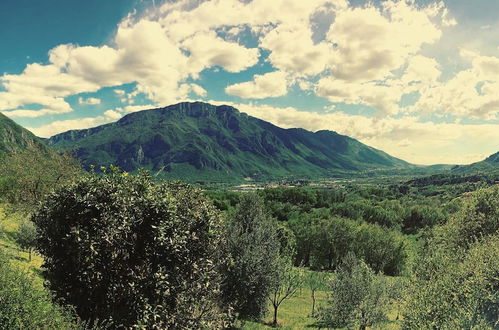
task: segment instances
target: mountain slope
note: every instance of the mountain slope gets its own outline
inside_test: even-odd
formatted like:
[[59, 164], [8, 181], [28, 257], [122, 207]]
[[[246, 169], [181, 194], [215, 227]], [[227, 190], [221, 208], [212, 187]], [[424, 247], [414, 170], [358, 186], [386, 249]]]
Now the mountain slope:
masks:
[[20, 150], [30, 149], [35, 151], [36, 150], [46, 150], [46, 146], [37, 137], [27, 130], [20, 126], [10, 119], [1, 113], [0, 114], [0, 157], [4, 155], [13, 153]]
[[468, 165], [456, 166], [451, 170], [455, 173], [464, 174], [482, 172], [499, 171], [499, 151], [498, 153], [493, 154], [485, 159], [485, 160]]
[[206, 103], [196, 102], [194, 103], [182, 103], [163, 108], [132, 113], [113, 123], [85, 130], [70, 131], [53, 136], [47, 141], [50, 145], [60, 148], [72, 149], [86, 167], [114, 164], [127, 171], [132, 171], [142, 167], [156, 171], [162, 170], [165, 175], [172, 178], [195, 179], [218, 178], [222, 179], [250, 177], [255, 178], [272, 178], [288, 176], [303, 177], [322, 177], [330, 175], [334, 170], [363, 170], [379, 168], [405, 167], [409, 164], [376, 149], [367, 146], [354, 139], [329, 131], [310, 132], [303, 129], [283, 129], [272, 124], [240, 112], [234, 108], [227, 106], [214, 106]]

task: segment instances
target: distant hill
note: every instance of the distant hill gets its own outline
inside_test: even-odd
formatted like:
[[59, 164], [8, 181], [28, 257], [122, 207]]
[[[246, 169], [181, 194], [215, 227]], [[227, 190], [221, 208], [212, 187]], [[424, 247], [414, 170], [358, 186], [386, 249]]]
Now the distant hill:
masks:
[[29, 149], [34, 151], [39, 150], [45, 151], [47, 148], [43, 142], [33, 134], [10, 119], [1, 113], [0, 114], [0, 157], [13, 153], [17, 151]]
[[468, 165], [464, 165], [456, 166], [452, 168], [452, 172], [458, 174], [465, 174], [481, 172], [499, 171], [499, 151], [498, 153], [493, 154], [485, 159], [485, 160]]
[[287, 177], [325, 177], [336, 171], [355, 171], [385, 168], [407, 167], [411, 165], [372, 147], [367, 146], [352, 138], [329, 131], [311, 132], [300, 128], [284, 129], [262, 120], [247, 115], [230, 106], [216, 106], [196, 101], [195, 103], [182, 103], [162, 108], [137, 112], [125, 116], [117, 122], [89, 129], [68, 131], [54, 136], [47, 140], [48, 144], [55, 147], [73, 150], [85, 167], [114, 164], [127, 171], [134, 171], [141, 167], [155, 171], [160, 171], [165, 177], [189, 180], [219, 179], [223, 180], [249, 178], [257, 179]]

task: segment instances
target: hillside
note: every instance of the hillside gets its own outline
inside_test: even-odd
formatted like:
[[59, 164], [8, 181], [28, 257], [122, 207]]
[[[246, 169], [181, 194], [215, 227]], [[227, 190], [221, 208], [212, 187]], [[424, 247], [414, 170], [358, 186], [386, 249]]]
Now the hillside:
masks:
[[87, 168], [92, 165], [99, 166], [114, 164], [127, 171], [133, 171], [141, 167], [155, 171], [159, 171], [169, 178], [180, 178], [193, 180], [214, 179], [241, 179], [247, 177], [256, 179], [286, 177], [322, 177], [330, 175], [336, 171], [356, 171], [383, 168], [408, 167], [408, 163], [365, 145], [354, 139], [331, 131], [311, 132], [300, 128], [284, 129], [245, 114], [230, 106], [214, 106], [206, 103], [197, 102], [193, 103], [182, 103], [162, 108], [132, 113], [113, 123], [89, 129], [70, 131], [56, 135], [47, 140], [54, 147], [73, 150], [76, 156]]
[[0, 114], [0, 157], [4, 155], [9, 154], [21, 150], [29, 149], [34, 150], [45, 150], [46, 148], [44, 144], [34, 135], [30, 132], [19, 125], [1, 113]]
[[499, 171], [499, 152], [491, 155], [482, 161], [478, 162], [468, 165], [456, 166], [452, 168], [452, 172], [458, 174], [468, 174], [482, 172], [492, 172]]

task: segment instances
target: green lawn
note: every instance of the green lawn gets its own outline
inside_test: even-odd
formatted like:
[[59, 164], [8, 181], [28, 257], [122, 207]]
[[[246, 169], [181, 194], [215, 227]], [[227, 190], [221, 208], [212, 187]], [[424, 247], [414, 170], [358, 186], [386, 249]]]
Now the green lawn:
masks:
[[[32, 260], [30, 263], [29, 260], [28, 253], [20, 249], [15, 242], [15, 235], [21, 222], [25, 220], [25, 218], [22, 214], [16, 213], [10, 213], [6, 211], [7, 206], [0, 204], [0, 248], [9, 258], [12, 264], [13, 265], [21, 269], [34, 272], [35, 274], [39, 275], [41, 266], [43, 259], [35, 253], [32, 254]], [[40, 276], [35, 277], [41, 285], [43, 281]]]
[[[311, 317], [312, 300], [311, 296], [310, 289], [306, 288], [302, 288], [291, 298], [283, 302], [279, 309], [278, 318], [278, 322], [281, 329], [292, 329], [315, 328], [316, 319]], [[267, 316], [263, 321], [263, 323], [251, 322], [246, 322], [243, 324], [242, 329], [267, 329], [272, 328], [266, 324], [271, 324], [273, 317], [273, 310], [271, 307]], [[316, 307], [326, 301], [326, 292], [316, 292], [317, 303]]]
[[[317, 320], [310, 316], [312, 304], [311, 291], [306, 287], [301, 288], [295, 295], [289, 299], [283, 302], [279, 309], [278, 317], [279, 329], [318, 329]], [[245, 330], [264, 329], [272, 329], [271, 325], [273, 318], [273, 310], [271, 306], [267, 315], [261, 323], [255, 322], [245, 322], [241, 325], [241, 329]], [[400, 319], [396, 321], [397, 314], [397, 310], [396, 306], [392, 306], [392, 309], [388, 313], [388, 321], [370, 329], [393, 329], [391, 330], [401, 329], [401, 321]], [[327, 301], [327, 293], [322, 291], [316, 291], [316, 308]]]

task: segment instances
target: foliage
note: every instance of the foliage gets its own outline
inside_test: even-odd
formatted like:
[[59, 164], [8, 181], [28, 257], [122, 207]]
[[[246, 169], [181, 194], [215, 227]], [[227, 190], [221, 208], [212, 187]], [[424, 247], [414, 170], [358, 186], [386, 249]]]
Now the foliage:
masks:
[[427, 327], [445, 329], [463, 328], [468, 329], [496, 329], [499, 325], [499, 211], [499, 187], [477, 191], [460, 212], [456, 213], [447, 223], [435, 229], [434, 236], [430, 238], [424, 253], [417, 264], [413, 281], [412, 292], [404, 314], [404, 328], [409, 329], [423, 328]]
[[326, 289], [327, 273], [321, 272], [310, 271], [306, 273], [304, 278], [304, 282], [310, 290], [312, 300], [311, 317], [315, 316], [316, 306], [316, 293], [317, 291]]
[[311, 266], [315, 269], [321, 269], [334, 270], [340, 262], [349, 252], [353, 252], [360, 257], [372, 268], [377, 272], [383, 272], [389, 275], [397, 275], [403, 271], [407, 260], [406, 239], [396, 231], [385, 228], [378, 225], [349, 220], [330, 215], [326, 212], [316, 210], [308, 214], [302, 214], [294, 218], [289, 222], [289, 226], [295, 234], [297, 250], [295, 261], [295, 265]]
[[222, 289], [224, 301], [233, 307], [235, 312], [242, 318], [247, 319], [259, 320], [265, 315], [268, 305], [267, 298], [275, 280], [279, 275], [279, 264], [281, 256], [281, 240], [279, 236], [277, 224], [265, 211], [263, 201], [257, 194], [242, 194], [240, 201], [234, 212], [226, 223], [225, 230], [226, 243], [223, 248], [224, 255], [228, 255], [228, 262], [221, 267], [224, 278]]
[[14, 204], [19, 208], [29, 212], [36, 208], [38, 204], [43, 197], [54, 189], [75, 179], [80, 175], [80, 168], [77, 162], [71, 157], [65, 154], [61, 155], [51, 152], [45, 152], [25, 150], [4, 157], [0, 163], [0, 196], [8, 202]]
[[32, 250], [36, 248], [37, 233], [36, 228], [31, 221], [23, 221], [20, 225], [16, 234], [16, 241], [18, 245], [29, 253], [29, 261], [31, 261]]
[[80, 328], [73, 321], [70, 313], [62, 308], [52, 303], [49, 293], [45, 290], [35, 285], [33, 281], [32, 276], [25, 272], [11, 266], [9, 261], [5, 255], [0, 250], [0, 329], [10, 330], [11, 329], [75, 329]]
[[219, 216], [201, 192], [180, 183], [155, 183], [146, 172], [134, 177], [114, 170], [106, 175], [85, 177], [50, 194], [41, 207], [32, 217], [40, 232], [38, 247], [45, 259], [44, 274], [58, 298], [74, 307], [83, 320], [112, 320], [115, 327], [161, 328], [179, 328], [220, 327], [222, 320], [221, 311], [216, 302], [220, 280], [216, 270], [216, 264], [220, 259], [217, 253], [219, 245]]
[[353, 254], [349, 254], [345, 259], [342, 265], [334, 275], [330, 283], [330, 296], [328, 302], [328, 306], [322, 309], [319, 316], [324, 326], [331, 327], [345, 327], [357, 324], [361, 330], [387, 319], [385, 312], [388, 303], [388, 299], [385, 281], [380, 275], [376, 275], [363, 261], [356, 258]]

